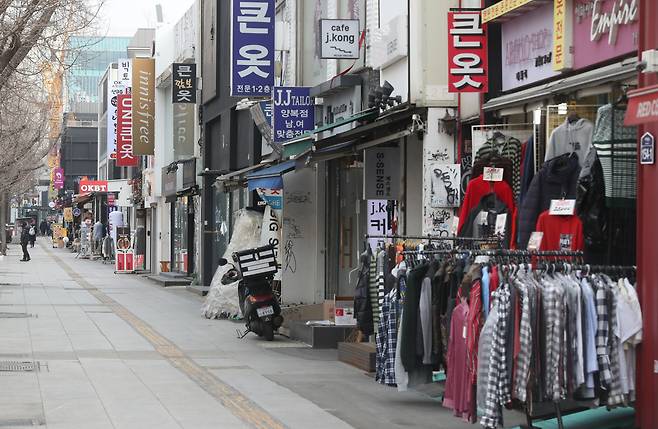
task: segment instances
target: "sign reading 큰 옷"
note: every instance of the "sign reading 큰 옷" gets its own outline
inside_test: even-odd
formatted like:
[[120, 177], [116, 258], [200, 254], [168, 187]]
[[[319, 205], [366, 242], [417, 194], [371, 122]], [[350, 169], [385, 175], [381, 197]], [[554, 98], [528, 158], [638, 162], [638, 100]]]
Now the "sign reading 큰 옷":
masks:
[[155, 95], [155, 61], [151, 58], [134, 58], [132, 66], [132, 128], [133, 150], [133, 155], [154, 155]]
[[196, 81], [196, 64], [175, 63], [172, 65], [173, 83], [173, 92], [172, 90], [173, 103], [187, 103], [196, 104], [196, 99], [197, 88]]
[[232, 0], [231, 65], [231, 95], [237, 97], [270, 97], [274, 84], [274, 45], [275, 29], [274, 22], [275, 4], [274, 0]]
[[453, 93], [470, 92], [488, 92], [488, 65], [487, 52], [486, 25], [481, 23], [481, 14], [477, 11], [448, 12], [449, 49], [448, 53], [449, 59], [449, 92]]

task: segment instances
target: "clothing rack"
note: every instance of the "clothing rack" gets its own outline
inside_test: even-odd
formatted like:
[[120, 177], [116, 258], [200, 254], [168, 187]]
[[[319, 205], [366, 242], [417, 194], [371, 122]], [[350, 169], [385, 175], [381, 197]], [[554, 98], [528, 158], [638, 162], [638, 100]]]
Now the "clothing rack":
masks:
[[444, 242], [462, 246], [468, 248], [470, 248], [476, 245], [486, 245], [498, 248], [502, 247], [502, 238], [496, 237], [481, 238], [465, 237], [441, 237], [430, 235], [366, 235], [364, 239], [382, 239], [398, 241], [403, 240], [412, 240], [427, 241], [428, 244]]

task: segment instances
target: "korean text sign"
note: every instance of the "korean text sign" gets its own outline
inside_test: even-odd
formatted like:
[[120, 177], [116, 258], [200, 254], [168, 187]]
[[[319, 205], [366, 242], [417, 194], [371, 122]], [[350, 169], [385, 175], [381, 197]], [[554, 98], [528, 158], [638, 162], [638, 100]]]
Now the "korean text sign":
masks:
[[172, 65], [173, 73], [173, 92], [172, 90], [173, 103], [187, 103], [196, 104], [196, 99], [197, 88], [196, 81], [196, 64], [175, 63]]
[[138, 166], [138, 159], [133, 153], [132, 122], [132, 96], [129, 94], [122, 94], [118, 96], [117, 138], [117, 152], [116, 165], [121, 167]]
[[275, 24], [274, 20], [275, 8], [275, 0], [232, 0], [231, 80], [231, 95], [237, 97], [270, 97], [274, 86], [274, 50]]
[[314, 129], [314, 99], [310, 95], [310, 88], [306, 87], [278, 87], [274, 89], [273, 99], [274, 105], [273, 109], [274, 121], [274, 141], [278, 143], [287, 141]]
[[449, 66], [449, 92], [453, 93], [464, 92], [488, 92], [488, 69], [486, 24], [481, 24], [481, 16], [479, 11], [448, 12], [448, 21], [449, 41], [448, 46]]

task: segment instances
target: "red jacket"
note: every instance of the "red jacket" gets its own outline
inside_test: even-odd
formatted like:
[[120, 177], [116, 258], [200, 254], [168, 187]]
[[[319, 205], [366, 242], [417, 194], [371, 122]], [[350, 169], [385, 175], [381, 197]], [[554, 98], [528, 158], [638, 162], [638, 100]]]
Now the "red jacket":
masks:
[[471, 210], [478, 206], [482, 197], [494, 192], [501, 201], [506, 204], [509, 209], [510, 213], [515, 211], [514, 195], [512, 190], [508, 183], [504, 182], [488, 182], [484, 181], [481, 175], [469, 181], [461, 210], [458, 227], [458, 233], [461, 232], [463, 226], [470, 214]]

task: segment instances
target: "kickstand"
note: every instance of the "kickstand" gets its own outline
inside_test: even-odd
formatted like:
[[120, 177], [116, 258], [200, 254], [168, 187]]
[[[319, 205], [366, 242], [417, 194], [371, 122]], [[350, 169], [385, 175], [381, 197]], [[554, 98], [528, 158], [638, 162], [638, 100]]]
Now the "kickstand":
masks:
[[244, 332], [242, 332], [238, 329], [236, 329], [238, 339], [242, 339], [248, 334], [253, 331], [248, 329]]
[[531, 417], [529, 408], [526, 404], [525, 409], [525, 414], [526, 418], [527, 426], [520, 426], [524, 429], [539, 429], [539, 428], [533, 425], [532, 421], [532, 417]]

